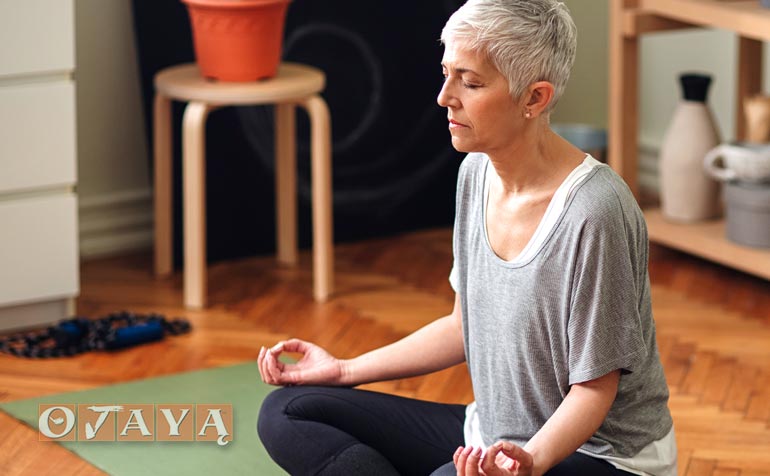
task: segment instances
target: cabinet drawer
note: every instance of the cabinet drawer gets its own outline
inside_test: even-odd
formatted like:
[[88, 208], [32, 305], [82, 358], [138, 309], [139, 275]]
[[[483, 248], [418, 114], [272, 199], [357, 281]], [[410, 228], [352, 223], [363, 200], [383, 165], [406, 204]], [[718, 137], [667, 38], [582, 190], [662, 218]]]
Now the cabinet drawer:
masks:
[[70, 185], [75, 183], [76, 171], [75, 89], [72, 81], [51, 82], [0, 86], [0, 193], [58, 185]]
[[0, 305], [20, 304], [76, 295], [79, 288], [79, 279], [77, 237], [77, 203], [74, 194], [59, 195], [0, 201]]
[[0, 4], [0, 78], [4, 76], [42, 72], [67, 71], [74, 69], [74, 13], [73, 0], [2, 0]]

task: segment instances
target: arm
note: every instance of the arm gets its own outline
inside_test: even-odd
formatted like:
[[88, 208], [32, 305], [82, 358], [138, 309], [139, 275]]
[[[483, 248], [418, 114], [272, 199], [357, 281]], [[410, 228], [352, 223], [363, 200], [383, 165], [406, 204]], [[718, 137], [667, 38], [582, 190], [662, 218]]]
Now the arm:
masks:
[[479, 449], [459, 447], [454, 456], [454, 460], [460, 474], [464, 476], [476, 476], [480, 467], [487, 476], [505, 475], [530, 476], [540, 476], [574, 452], [596, 432], [606, 417], [616, 396], [621, 371], [617, 370], [594, 380], [573, 385], [565, 398], [555, 412], [523, 448], [508, 442], [498, 442], [491, 446], [483, 456]]
[[438, 371], [463, 362], [465, 358], [462, 331], [460, 300], [459, 295], [456, 295], [452, 313], [430, 323], [399, 341], [372, 351], [350, 360], [342, 360], [343, 368], [342, 381], [344, 385], [356, 385], [370, 382], [410, 377]]
[[[275, 385], [291, 384], [295, 385], [312, 384], [353, 386], [370, 382], [416, 376], [443, 369], [465, 361], [462, 333], [460, 298], [456, 295], [452, 313], [434, 321], [395, 343], [374, 350], [352, 359], [344, 360], [336, 359], [318, 346], [296, 339], [279, 343], [271, 349], [263, 349], [260, 353], [258, 361], [263, 381]], [[284, 351], [303, 353], [302, 359], [295, 364], [282, 364], [277, 357]]]
[[524, 447], [525, 451], [531, 454], [533, 459], [533, 475], [540, 475], [573, 453], [597, 431], [606, 417], [616, 397], [620, 375], [620, 371], [616, 370], [595, 380], [573, 385], [562, 403], [543, 426]]

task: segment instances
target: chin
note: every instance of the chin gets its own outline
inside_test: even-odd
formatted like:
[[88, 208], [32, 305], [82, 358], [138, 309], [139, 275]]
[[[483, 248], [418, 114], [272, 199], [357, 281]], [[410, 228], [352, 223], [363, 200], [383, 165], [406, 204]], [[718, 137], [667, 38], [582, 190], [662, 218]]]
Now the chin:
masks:
[[454, 149], [459, 152], [464, 153], [468, 153], [472, 152], [471, 148], [466, 144], [465, 145], [462, 141], [455, 137], [452, 137], [452, 138], [451, 142]]

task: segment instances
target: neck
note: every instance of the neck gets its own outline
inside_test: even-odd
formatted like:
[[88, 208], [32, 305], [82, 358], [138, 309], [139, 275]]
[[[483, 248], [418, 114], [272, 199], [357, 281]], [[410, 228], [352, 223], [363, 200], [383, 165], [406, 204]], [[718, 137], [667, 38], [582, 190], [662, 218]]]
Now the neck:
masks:
[[520, 139], [509, 144], [504, 148], [486, 152], [498, 176], [503, 195], [511, 197], [548, 192], [552, 193], [573, 169], [582, 161], [585, 154], [553, 132], [547, 124], [539, 124], [539, 121], [532, 121], [532, 125], [520, 135]]

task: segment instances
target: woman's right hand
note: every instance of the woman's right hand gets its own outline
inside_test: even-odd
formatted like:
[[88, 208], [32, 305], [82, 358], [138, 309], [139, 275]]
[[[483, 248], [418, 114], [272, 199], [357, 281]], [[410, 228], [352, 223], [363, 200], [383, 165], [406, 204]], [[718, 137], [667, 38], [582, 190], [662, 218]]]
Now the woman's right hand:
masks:
[[[258, 364], [261, 377], [263, 382], [274, 385], [342, 385], [343, 369], [342, 361], [334, 357], [317, 345], [297, 339], [292, 339], [280, 342], [271, 348], [262, 348], [258, 357]], [[299, 361], [293, 364], [284, 363], [278, 360], [279, 356], [284, 352], [301, 353], [302, 357]]]

